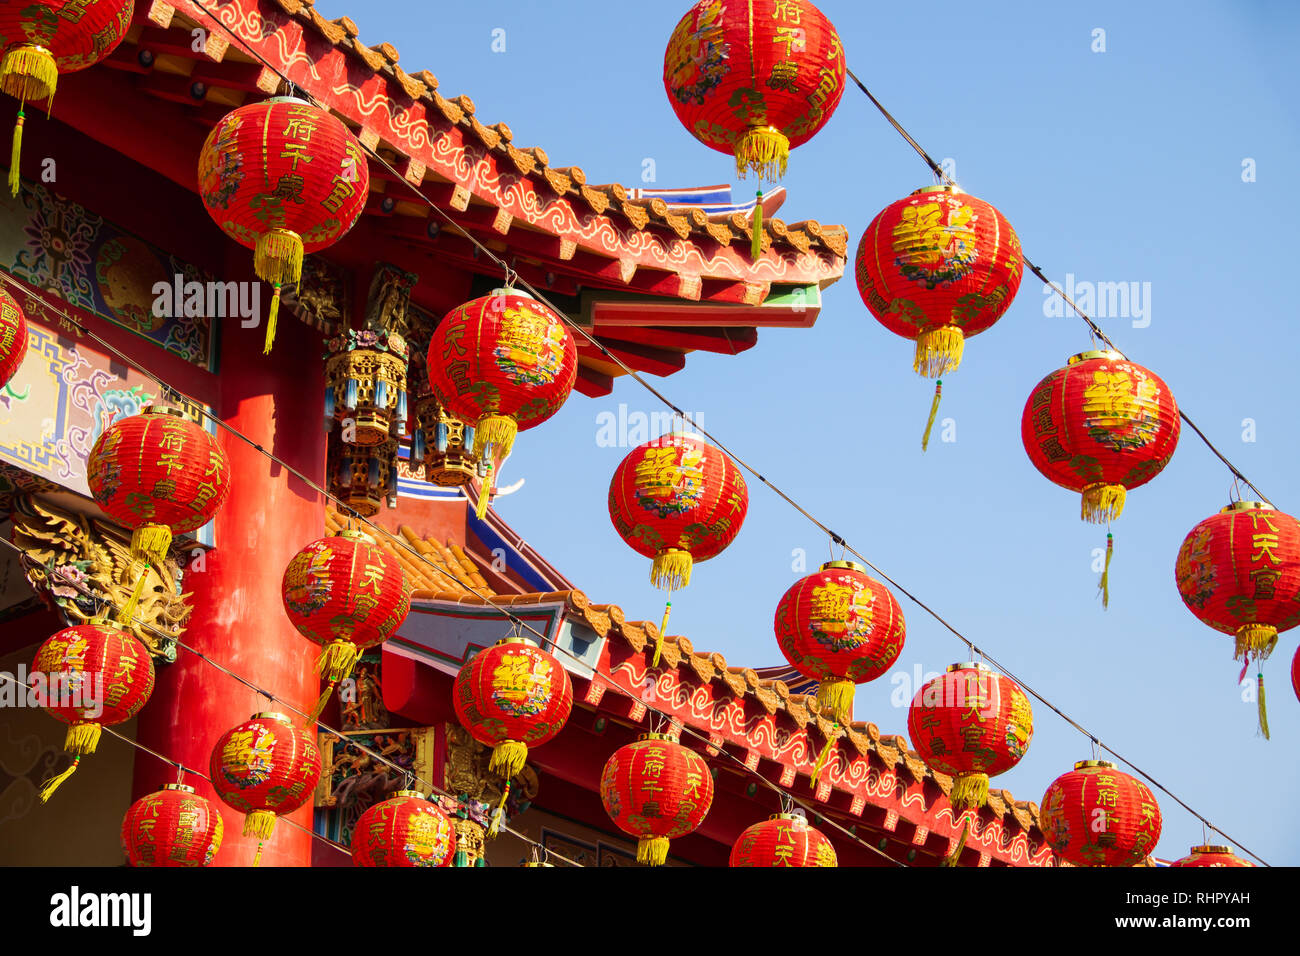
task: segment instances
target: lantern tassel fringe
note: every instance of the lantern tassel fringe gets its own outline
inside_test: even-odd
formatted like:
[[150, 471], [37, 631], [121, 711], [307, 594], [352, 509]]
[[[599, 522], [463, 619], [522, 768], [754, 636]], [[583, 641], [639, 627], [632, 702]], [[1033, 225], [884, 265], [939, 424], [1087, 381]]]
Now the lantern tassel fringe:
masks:
[[989, 776], [984, 773], [964, 773], [956, 775], [953, 780], [949, 796], [952, 806], [957, 809], [977, 809], [985, 806], [988, 797], [989, 787]]
[[1082, 491], [1081, 512], [1082, 520], [1097, 524], [1105, 524], [1120, 517], [1124, 507], [1127, 492], [1123, 484], [1095, 483], [1085, 486]]
[[757, 193], [757, 198], [752, 219], [751, 252], [751, 258], [757, 260], [762, 254], [763, 220], [763, 209], [762, 205], [763, 195], [760, 189]]
[[963, 822], [963, 827], [953, 852], [946, 857], [941, 863], [942, 867], [954, 868], [958, 866], [960, 857], [965, 848], [969, 831], [970, 819], [968, 816]]
[[664, 643], [671, 610], [671, 603], [670, 601], [666, 603], [665, 610], [655, 643], [653, 657], [651, 663], [652, 668], [658, 667], [661, 659], [661, 655]]
[[1270, 739], [1270, 734], [1267, 717], [1264, 679], [1262, 673], [1257, 674], [1257, 702], [1259, 729], [1262, 735], [1266, 740]]
[[[492, 839], [499, 835], [505, 817], [505, 807], [511, 788], [510, 780], [508, 778], [502, 792], [501, 798], [496, 807], [491, 813], [489, 826], [486, 831], [486, 837]], [[526, 746], [524, 749], [526, 755]]]
[[39, 799], [42, 804], [46, 803], [60, 786], [75, 773], [78, 767], [81, 756], [74, 756], [72, 763], [68, 769], [52, 777], [45, 782], [38, 795]]
[[348, 640], [335, 640], [325, 647], [315, 663], [321, 677], [333, 683], [346, 679], [351, 673], [362, 652], [357, 645]]
[[816, 761], [810, 779], [810, 785], [815, 791], [820, 774], [825, 767], [837, 736], [833, 734], [829, 736]]
[[276, 824], [276, 814], [269, 810], [259, 809], [253, 811], [246, 815], [243, 828], [243, 836], [255, 836], [261, 841], [269, 840], [273, 832]]
[[669, 838], [659, 837], [640, 839], [637, 846], [637, 862], [650, 866], [661, 866], [666, 862], [670, 843]]
[[506, 740], [495, 746], [492, 752], [489, 765], [489, 771], [509, 780], [521, 773], [525, 766], [528, 754], [528, 748], [526, 744], [515, 740]]
[[922, 446], [923, 453], [928, 450], [928, 444], [933, 426], [936, 421], [942, 395], [942, 379], [936, 381], [935, 393], [933, 397], [928, 419], [923, 435]]
[[23, 131], [25, 116], [24, 110], [20, 108], [18, 112], [13, 132], [11, 150], [11, 158], [8, 179], [8, 183], [13, 197], [17, 197], [20, 190], [20, 167]]
[[488, 415], [479, 420], [475, 428], [474, 441], [474, 456], [481, 458], [487, 457], [491, 445], [493, 461], [502, 460], [510, 454], [518, 429], [516, 421], [508, 416]]
[[1108, 532], [1107, 537], [1107, 542], [1104, 565], [1099, 584], [1099, 589], [1102, 599], [1103, 608], [1108, 608], [1109, 596], [1109, 573], [1113, 552], [1113, 535]]
[[20, 165], [26, 102], [32, 100], [52, 99], [57, 86], [58, 74], [57, 64], [50, 53], [33, 45], [23, 45], [8, 51], [0, 65], [0, 90], [21, 101], [13, 133], [8, 181], [12, 196], [18, 196], [20, 189]]
[[264, 354], [269, 354], [274, 341], [281, 290], [286, 285], [296, 288], [301, 278], [304, 250], [302, 239], [296, 232], [283, 229], [273, 229], [259, 237], [255, 248], [254, 265], [256, 274], [271, 285], [274, 290], [268, 315]]
[[693, 559], [689, 552], [678, 549], [668, 549], [657, 554], [653, 560], [650, 576], [651, 584], [662, 590], [674, 591], [688, 586], [690, 582]]
[[853, 681], [845, 679], [822, 681], [816, 690], [816, 700], [823, 710], [829, 710], [837, 722], [846, 725], [851, 722], [853, 701], [856, 686]]
[[1236, 645], [1234, 660], [1267, 659], [1278, 642], [1278, 632], [1276, 627], [1267, 624], [1251, 623], [1241, 626], [1236, 633]]
[[144, 524], [134, 529], [131, 541], [131, 553], [132, 561], [130, 572], [134, 577], [134, 586], [128, 599], [120, 608], [116, 618], [119, 623], [128, 624], [133, 622], [147, 579], [148, 566], [160, 564], [168, 553], [173, 537], [168, 525]]
[[306, 722], [307, 727], [310, 728], [315, 724], [329, 702], [337, 684], [336, 680], [330, 680], [325, 688], [321, 693], [311, 711]]
[[745, 179], [748, 170], [752, 170], [762, 179], [774, 182], [785, 175], [790, 151], [789, 140], [783, 133], [771, 126], [749, 128], [737, 141], [734, 150], [738, 178]]
[[929, 378], [937, 378], [959, 367], [964, 349], [964, 332], [956, 326], [947, 325], [921, 332], [916, 341], [914, 364], [914, 372]]

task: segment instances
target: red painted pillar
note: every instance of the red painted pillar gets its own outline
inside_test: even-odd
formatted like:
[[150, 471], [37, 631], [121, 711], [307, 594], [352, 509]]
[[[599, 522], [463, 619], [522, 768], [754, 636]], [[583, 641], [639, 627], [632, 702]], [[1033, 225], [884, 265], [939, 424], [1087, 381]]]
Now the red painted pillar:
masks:
[[[280, 586], [283, 569], [297, 549], [324, 534], [323, 502], [319, 494], [243, 441], [222, 431], [220, 436], [231, 462], [231, 490], [215, 522], [216, 549], [205, 556], [204, 569], [188, 572], [183, 583], [195, 608], [182, 640], [232, 670], [308, 712], [319, 694], [315, 663], [319, 649], [297, 634], [284, 614]], [[318, 335], [282, 310], [273, 354], [262, 356], [264, 327], [241, 329], [238, 319], [222, 319], [218, 415], [244, 435], [319, 484], [324, 481], [326, 438], [322, 425], [324, 378]], [[206, 774], [211, 747], [222, 733], [257, 712], [284, 710], [182, 648], [175, 663], [159, 667], [154, 695], [139, 717], [139, 739], [145, 745]], [[206, 781], [191, 777], [186, 780], [222, 809], [226, 830], [215, 865], [251, 865], [257, 839], [242, 837], [243, 817], [220, 802]], [[310, 866], [312, 837], [281, 820], [263, 851], [261, 866]], [[136, 798], [175, 780], [175, 771], [142, 753], [136, 759], [133, 793]], [[232, 249], [227, 277], [248, 278], [252, 251]], [[291, 818], [311, 829], [312, 800]], [[262, 285], [260, 298], [263, 322], [271, 291]]]

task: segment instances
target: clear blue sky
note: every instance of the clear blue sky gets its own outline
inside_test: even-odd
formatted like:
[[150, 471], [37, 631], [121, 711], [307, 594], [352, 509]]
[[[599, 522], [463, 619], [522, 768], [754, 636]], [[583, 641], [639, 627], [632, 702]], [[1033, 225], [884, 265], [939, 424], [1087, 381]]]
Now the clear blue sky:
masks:
[[[1004, 320], [968, 344], [962, 369], [946, 378], [942, 416], [955, 419], [957, 441], [918, 448], [932, 387], [910, 371], [911, 344], [878, 326], [860, 302], [849, 267], [812, 330], [762, 330], [757, 347], [738, 357], [690, 355], [685, 370], [662, 383], [673, 398], [875, 562], [1097, 735], [1273, 864], [1300, 864], [1294, 795], [1300, 788], [1300, 707], [1288, 679], [1298, 631], [1285, 634], [1267, 668], [1272, 742], [1256, 737], [1254, 704], [1242, 702], [1230, 640], [1199, 623], [1180, 603], [1172, 573], [1183, 535], [1228, 501], [1231, 477], [1187, 428], [1166, 472], [1131, 495], [1116, 534], [1110, 610], [1101, 609], [1090, 564], [1106, 530], [1080, 522], [1077, 496], [1048, 483], [1029, 463], [1018, 435], [1023, 404], [1037, 380], [1091, 343], [1080, 320], [1045, 316], [1042, 285], [1029, 276]], [[1300, 7], [1291, 3], [888, 4], [825, 0], [854, 70], [936, 159], [953, 158], [963, 188], [997, 205], [1017, 229], [1027, 253], [1055, 280], [1150, 283], [1149, 326], [1134, 329], [1132, 317], [1099, 320], [1122, 350], [1166, 379], [1180, 404], [1281, 509], [1300, 512], [1295, 434], [1296, 270], [1285, 257], [1294, 240], [1269, 217], [1292, 200], [1300, 136], [1293, 82]], [[729, 159], [696, 143], [675, 120], [661, 86], [663, 48], [687, 0], [625, 5], [586, 0], [425, 5], [403, 0], [317, 0], [325, 16], [351, 15], [367, 43], [393, 42], [407, 71], [432, 70], [444, 95], [470, 94], [484, 123], [506, 121], [517, 145], [542, 145], [555, 165], [581, 165], [591, 181], [640, 185], [643, 158], [654, 158], [660, 187], [713, 184], [735, 175]], [[631, 618], [659, 619], [664, 597], [648, 585], [648, 563], [619, 541], [605, 511], [609, 476], [627, 449], [597, 446], [600, 412], [658, 410], [640, 386], [623, 379], [604, 400], [575, 395], [551, 423], [522, 435], [504, 480], [527, 477], [525, 488], [500, 502], [499, 513], [598, 602], [619, 603]], [[675, 598], [672, 630], [740, 665], [781, 663], [771, 630], [774, 605], [795, 578], [791, 553], [804, 548], [811, 569], [828, 555], [824, 537], [775, 495], [753, 482], [747, 525], [727, 553], [698, 567], [692, 585]], [[851, 247], [879, 208], [933, 180], [920, 160], [852, 87], [827, 129], [792, 155], [782, 218], [846, 224]], [[1091, 754], [1088, 741], [1040, 704], [1029, 755], [995, 783], [1037, 803], [1050, 780]], [[938, 670], [966, 655], [963, 646], [900, 594], [909, 629], [895, 675]], [[855, 717], [904, 734], [907, 710], [890, 702], [901, 686], [887, 677], [858, 688]], [[1202, 840], [1199, 823], [1161, 794], [1165, 830], [1157, 854], [1174, 859]], [[505, 29], [506, 52], [492, 53], [493, 29]], [[1092, 52], [1094, 28], [1105, 29], [1105, 53]], [[1254, 159], [1257, 182], [1242, 182], [1244, 159]], [[1256, 441], [1242, 441], [1245, 418], [1255, 420]]]

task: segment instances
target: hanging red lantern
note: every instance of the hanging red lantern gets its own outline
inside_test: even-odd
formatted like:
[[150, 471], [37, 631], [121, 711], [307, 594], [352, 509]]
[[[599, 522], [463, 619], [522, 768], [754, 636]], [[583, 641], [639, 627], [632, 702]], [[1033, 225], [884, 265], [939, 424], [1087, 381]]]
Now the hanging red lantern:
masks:
[[651, 583], [670, 592], [689, 585], [693, 564], [714, 557], [732, 543], [742, 527], [748, 507], [748, 490], [738, 467], [727, 455], [701, 439], [670, 433], [633, 448], [616, 469], [610, 485], [609, 512], [617, 533], [636, 552], [652, 559]]
[[191, 867], [210, 866], [223, 841], [224, 825], [220, 814], [207, 799], [197, 795], [193, 787], [182, 784], [168, 784], [158, 791], [147, 795], [134, 802], [124, 817], [121, 834], [121, 842], [129, 864], [134, 867]]
[[[1240, 501], [1228, 506], [1196, 525], [1181, 544], [1174, 574], [1183, 603], [1203, 623], [1236, 639], [1234, 659], [1244, 662], [1239, 681], [1243, 679], [1251, 663], [1267, 659], [1278, 641], [1278, 634], [1300, 623], [1300, 521], [1264, 502]], [[1268, 735], [1262, 668], [1257, 675], [1259, 726], [1266, 739]]]
[[1160, 837], [1162, 822], [1158, 802], [1145, 784], [1106, 761], [1087, 760], [1077, 762], [1074, 769], [1058, 777], [1047, 789], [1040, 804], [1040, 827], [1052, 848], [1065, 860], [1077, 866], [1135, 866], [1155, 849]]
[[16, 373], [27, 355], [27, 327], [24, 313], [14, 298], [6, 289], [0, 288], [0, 388], [4, 387]]
[[477, 509], [480, 519], [486, 514], [491, 486], [503, 460], [510, 454], [517, 432], [538, 426], [553, 416], [568, 399], [577, 376], [577, 349], [564, 320], [543, 303], [515, 289], [504, 288], [462, 304], [443, 318], [432, 335], [427, 358], [429, 382], [435, 398], [453, 416], [474, 427], [474, 456], [491, 463], [492, 469], [480, 492]]
[[787, 661], [804, 676], [818, 681], [817, 700], [841, 724], [847, 725], [851, 719], [855, 685], [876, 679], [887, 671], [900, 654], [907, 634], [903, 613], [892, 593], [853, 562], [833, 560], [795, 583], [785, 593], [777, 606], [774, 622], [775, 637]]
[[328, 682], [313, 716], [318, 716], [337, 683], [348, 677], [364, 649], [379, 644], [395, 634], [406, 618], [410, 607], [410, 588], [398, 560], [380, 547], [369, 534], [353, 530], [345, 530], [310, 543], [290, 560], [282, 578], [282, 593], [285, 611], [294, 627], [309, 640], [324, 648], [317, 662], [318, 671]]
[[295, 97], [280, 96], [242, 106], [223, 116], [209, 135], [200, 153], [198, 175], [200, 196], [210, 216], [227, 235], [255, 252], [255, 272], [275, 289], [268, 314], [264, 352], [271, 352], [282, 286], [296, 287], [301, 277], [303, 256], [333, 245], [351, 229], [364, 207], [369, 191], [368, 164], [361, 147], [345, 125], [327, 111]]
[[13, 195], [18, 196], [20, 179], [19, 171], [25, 106], [28, 101], [53, 100], [59, 75], [84, 69], [102, 61], [120, 44], [130, 26], [133, 12], [133, 0], [42, 0], [36, 3], [11, 2], [0, 4], [0, 47], [3, 51], [3, 60], [0, 64], [0, 90], [20, 101], [13, 139], [8, 181]]
[[414, 790], [400, 790], [391, 798], [373, 805], [364, 812], [354, 826], [351, 849], [354, 867], [447, 867], [451, 865], [456, 849], [456, 837], [451, 821], [439, 807]]
[[261, 844], [272, 836], [277, 816], [292, 813], [310, 798], [321, 774], [321, 757], [312, 736], [297, 727], [283, 713], [257, 713], [247, 721], [227, 731], [216, 742], [210, 757], [209, 777], [220, 799], [235, 810], [245, 814], [243, 836], [255, 836], [260, 840], [253, 866], [260, 862]]
[[733, 846], [729, 858], [729, 867], [837, 867], [837, 859], [833, 846], [828, 838], [818, 830], [808, 824], [804, 815], [790, 813], [780, 813], [747, 828]]
[[571, 713], [573, 698], [572, 683], [566, 671], [553, 656], [521, 637], [511, 637], [479, 652], [461, 667], [454, 684], [453, 699], [457, 717], [464, 728], [480, 743], [493, 748], [489, 769], [508, 781], [523, 770], [530, 746], [540, 746], [555, 738], [562, 730]]
[[637, 740], [618, 749], [605, 763], [600, 782], [600, 794], [605, 810], [620, 829], [638, 839], [637, 861], [654, 867], [665, 863], [671, 839], [683, 836], [696, 830], [709, 811], [713, 795], [713, 781], [706, 762], [695, 752], [679, 744], [675, 734], [647, 733], [639, 736]]
[[230, 480], [230, 465], [220, 443], [175, 406], [146, 406], [140, 414], [118, 419], [99, 436], [87, 459], [87, 484], [97, 504], [115, 520], [132, 530], [131, 551], [136, 582], [134, 593], [119, 613], [118, 620], [131, 621], [145, 577], [143, 565], [164, 560], [174, 534], [194, 531], [211, 521], [225, 500]]
[[1033, 718], [1029, 699], [1014, 681], [979, 663], [958, 663], [949, 666], [946, 672], [927, 683], [915, 696], [909, 709], [908, 726], [912, 744], [928, 766], [953, 777], [949, 800], [957, 810], [980, 808], [987, 802], [989, 778], [1010, 770], [1024, 756], [1033, 734]]
[[789, 151], [811, 139], [831, 118], [845, 89], [846, 62], [839, 36], [826, 16], [807, 0], [750, 0], [746, 3], [700, 0], [678, 23], [668, 44], [664, 65], [664, 83], [672, 107], [684, 127], [704, 145], [735, 156], [738, 175], [743, 179], [748, 169], [773, 182], [785, 174]]
[[32, 684], [37, 702], [54, 717], [69, 725], [63, 749], [74, 756], [70, 768], [46, 781], [39, 795], [42, 802], [47, 801], [57, 788], [77, 770], [81, 757], [95, 753], [103, 727], [121, 724], [136, 715], [152, 695], [155, 677], [153, 662], [144, 646], [133, 635], [103, 618], [92, 618], [88, 622], [61, 630], [47, 639], [38, 649], [31, 668]]
[[1227, 846], [1213, 845], [1192, 846], [1188, 856], [1179, 859], [1169, 864], [1173, 867], [1254, 867], [1254, 864], [1237, 856]]

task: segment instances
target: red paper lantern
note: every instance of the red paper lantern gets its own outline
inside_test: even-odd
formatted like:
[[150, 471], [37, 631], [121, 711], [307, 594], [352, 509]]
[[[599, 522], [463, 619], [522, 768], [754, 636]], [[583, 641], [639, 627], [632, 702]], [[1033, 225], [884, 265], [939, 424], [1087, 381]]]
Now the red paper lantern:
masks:
[[1024, 756], [1034, 732], [1030, 701], [1014, 681], [978, 663], [956, 663], [916, 692], [909, 711], [908, 728], [912, 744], [929, 767], [954, 777], [949, 797], [952, 806], [960, 810], [978, 808], [986, 804], [990, 777], [1009, 771]]
[[833, 846], [826, 836], [808, 824], [804, 816], [797, 814], [781, 813], [748, 827], [733, 846], [729, 858], [729, 867], [837, 867], [837, 859]]
[[146, 649], [133, 635], [105, 619], [92, 619], [86, 623], [61, 630], [47, 639], [37, 650], [31, 669], [36, 702], [57, 719], [69, 725], [63, 749], [74, 756], [70, 768], [46, 781], [39, 795], [44, 803], [64, 781], [76, 771], [82, 756], [95, 753], [103, 727], [123, 723], [137, 714], [151, 696], [155, 678], [153, 662]]
[[1163, 823], [1157, 801], [1145, 784], [1105, 761], [1087, 760], [1075, 763], [1075, 769], [1060, 776], [1047, 788], [1040, 805], [1040, 827], [1052, 848], [1065, 860], [1077, 866], [1134, 866], [1156, 849]]
[[605, 763], [600, 782], [601, 799], [607, 813], [619, 828], [638, 839], [637, 861], [653, 866], [661, 865], [666, 861], [670, 840], [690, 833], [697, 829], [709, 811], [713, 795], [713, 781], [706, 762], [693, 751], [680, 745], [673, 734], [647, 733], [639, 736], [637, 740], [618, 749]]
[[4, 387], [16, 373], [27, 355], [27, 327], [25, 317], [17, 302], [7, 290], [0, 288], [0, 388]]
[[1226, 846], [1213, 845], [1193, 846], [1188, 856], [1172, 862], [1169, 866], [1178, 867], [1254, 867], [1254, 864], [1237, 856]]
[[443, 811], [417, 791], [403, 789], [389, 799], [373, 805], [364, 812], [354, 826], [351, 849], [354, 867], [447, 867], [451, 865], [456, 849], [456, 836], [451, 822]]
[[509, 780], [519, 773], [526, 763], [529, 746], [539, 746], [553, 739], [561, 732], [571, 712], [573, 700], [572, 684], [567, 672], [553, 656], [522, 638], [507, 638], [481, 651], [460, 668], [452, 694], [459, 723], [479, 742], [493, 748], [489, 770]]
[[326, 111], [296, 97], [275, 97], [239, 107], [224, 116], [210, 132], [199, 157], [198, 175], [200, 196], [210, 216], [229, 237], [255, 251], [255, 273], [275, 289], [268, 315], [265, 350], [269, 354], [274, 339], [281, 287], [298, 285], [304, 253], [314, 253], [337, 242], [350, 230], [364, 208], [369, 190], [368, 166], [363, 150], [343, 123]]
[[[1300, 521], [1264, 502], [1239, 501], [1197, 524], [1181, 544], [1175, 568], [1176, 583], [1184, 604], [1202, 623], [1236, 638], [1234, 659], [1243, 661], [1242, 679], [1251, 662], [1267, 659], [1278, 641], [1278, 634], [1300, 623]], [[1260, 728], [1268, 737], [1262, 670], [1257, 675]]]
[[907, 634], [903, 613], [892, 593], [853, 562], [833, 561], [823, 565], [820, 570], [799, 580], [786, 591], [777, 606], [774, 622], [775, 636], [785, 658], [804, 676], [820, 682], [816, 698], [842, 724], [850, 723], [855, 685], [876, 679], [887, 671], [901, 652]]
[[618, 466], [611, 481], [608, 504], [611, 519], [618, 534], [636, 552], [652, 559], [651, 580], [656, 587], [671, 591], [689, 585], [693, 563], [717, 556], [735, 539], [745, 519], [748, 503], [747, 486], [737, 466], [727, 455], [702, 440], [680, 434], [670, 434], [649, 441], [633, 449]]
[[166, 555], [174, 534], [194, 531], [208, 523], [219, 510], [227, 494], [230, 478], [230, 464], [219, 442], [177, 408], [159, 405], [145, 407], [139, 414], [119, 419], [102, 432], [87, 459], [87, 481], [96, 503], [116, 521], [133, 530], [131, 548], [137, 587], [126, 607], [120, 609], [119, 620], [130, 621], [144, 580], [143, 564], [160, 562]]
[[224, 833], [224, 825], [220, 814], [208, 800], [196, 794], [194, 788], [183, 784], [167, 784], [162, 790], [146, 795], [133, 803], [124, 817], [121, 834], [121, 842], [129, 864], [134, 867], [190, 867], [209, 866], [220, 848]]
[[[235, 810], [245, 814], [243, 836], [256, 836], [261, 842], [269, 839], [274, 829], [277, 816], [292, 813], [310, 798], [321, 774], [321, 757], [312, 736], [297, 727], [283, 714], [266, 712], [253, 715], [249, 720], [229, 730], [220, 737], [212, 750], [209, 767], [209, 777], [220, 799]], [[254, 866], [260, 858], [260, 841]]]
[[398, 560], [378, 546], [370, 535], [355, 530], [344, 530], [308, 544], [290, 560], [282, 578], [282, 594], [286, 614], [300, 634], [324, 648], [316, 664], [322, 677], [330, 682], [318, 706], [325, 703], [335, 684], [348, 677], [364, 649], [381, 643], [394, 634], [406, 618], [410, 607], [410, 588]]
[[[491, 462], [494, 476], [512, 449], [517, 432], [538, 426], [554, 415], [570, 396], [577, 374], [577, 351], [573, 338], [561, 317], [541, 302], [515, 289], [499, 289], [463, 304], [447, 314], [433, 332], [428, 353], [428, 377], [435, 399], [454, 417], [474, 426], [474, 456]], [[477, 501], [479, 518], [487, 512], [491, 475]]]
[[750, 0], [746, 3], [701, 0], [678, 22], [666, 50], [663, 81], [672, 107], [685, 128], [706, 146], [735, 156], [738, 175], [743, 179], [750, 168], [762, 178], [774, 180], [785, 174], [789, 151], [811, 139], [831, 118], [845, 87], [846, 63], [839, 37], [829, 20], [808, 0]]
[[14, 132], [9, 177], [12, 195], [18, 196], [20, 155], [26, 102], [53, 99], [59, 74], [74, 72], [96, 64], [107, 58], [123, 39], [131, 23], [133, 0], [42, 0], [33, 3], [14, 0], [0, 5], [0, 47], [3, 51], [3, 60], [0, 64], [0, 91], [19, 99], [20, 107]]
[[1180, 429], [1179, 411], [1169, 387], [1154, 373], [1112, 351], [1091, 351], [1072, 356], [1066, 366], [1047, 375], [1032, 391], [1022, 416], [1022, 438], [1027, 454], [1037, 469], [1052, 482], [1082, 494], [1082, 519], [1103, 524], [1121, 516], [1127, 490], [1146, 484], [1164, 468], [1177, 446]]
[[924, 187], [884, 208], [862, 235], [856, 255], [855, 272], [859, 293], [872, 315], [890, 331], [916, 342], [914, 371], [934, 379], [960, 366], [965, 339], [987, 330], [1004, 315], [1018, 292], [1022, 276], [1021, 245], [1013, 228], [994, 206], [953, 186]]

